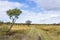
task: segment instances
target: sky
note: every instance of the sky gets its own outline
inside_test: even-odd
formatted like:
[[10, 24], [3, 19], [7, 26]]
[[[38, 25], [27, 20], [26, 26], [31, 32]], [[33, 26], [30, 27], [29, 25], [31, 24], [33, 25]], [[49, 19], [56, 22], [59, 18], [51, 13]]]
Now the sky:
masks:
[[20, 18], [16, 20], [16, 23], [24, 23], [28, 20], [32, 21], [32, 23], [41, 24], [49, 24], [56, 23], [60, 23], [60, 0], [0, 0], [0, 21], [9, 22], [13, 21], [10, 19], [9, 18], [9, 17], [6, 12], [7, 10], [17, 8], [21, 10], [22, 12], [22, 14], [18, 17]]

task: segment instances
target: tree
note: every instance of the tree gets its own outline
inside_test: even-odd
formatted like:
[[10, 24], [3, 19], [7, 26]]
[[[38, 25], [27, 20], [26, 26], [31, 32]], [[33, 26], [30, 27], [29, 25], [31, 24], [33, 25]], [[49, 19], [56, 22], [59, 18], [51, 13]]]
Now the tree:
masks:
[[26, 24], [29, 26], [30, 25], [32, 21], [28, 20], [27, 19]]
[[15, 9], [11, 9], [7, 10], [7, 14], [12, 21], [12, 23], [8, 31], [9, 32], [13, 26], [16, 20], [16, 19], [20, 18], [18, 17], [22, 12], [20, 9], [14, 8]]
[[1, 26], [4, 22], [0, 20], [0, 24]]

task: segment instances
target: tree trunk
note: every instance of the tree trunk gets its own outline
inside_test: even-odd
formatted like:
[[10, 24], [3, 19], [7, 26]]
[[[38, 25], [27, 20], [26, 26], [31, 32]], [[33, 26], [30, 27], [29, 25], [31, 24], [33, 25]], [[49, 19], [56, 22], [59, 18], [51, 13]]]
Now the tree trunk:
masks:
[[14, 24], [14, 20], [13, 18], [12, 23], [8, 31], [6, 32], [10, 32], [10, 31]]

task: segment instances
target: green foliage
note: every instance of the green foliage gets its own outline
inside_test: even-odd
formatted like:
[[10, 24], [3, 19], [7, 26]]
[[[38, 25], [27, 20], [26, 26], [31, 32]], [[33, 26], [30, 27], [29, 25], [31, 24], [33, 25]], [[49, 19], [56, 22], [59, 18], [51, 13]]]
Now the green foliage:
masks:
[[17, 17], [23, 12], [19, 9], [15, 8], [16, 9], [9, 9], [7, 12], [7, 14], [11, 19], [14, 15], [15, 18], [19, 18]]
[[11, 18], [9, 19], [12, 19], [12, 23], [10, 29], [7, 31], [9, 32], [13, 26], [13, 25], [15, 22], [17, 18], [18, 20], [18, 16], [23, 12], [19, 9], [15, 8], [16, 9], [10, 9], [7, 11], [7, 15]]

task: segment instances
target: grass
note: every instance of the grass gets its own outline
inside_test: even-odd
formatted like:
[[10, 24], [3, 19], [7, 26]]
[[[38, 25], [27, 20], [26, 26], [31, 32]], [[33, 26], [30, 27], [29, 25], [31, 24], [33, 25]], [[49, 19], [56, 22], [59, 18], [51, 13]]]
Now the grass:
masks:
[[6, 35], [6, 30], [7, 31], [9, 29], [10, 25], [4, 24], [2, 25], [0, 25], [0, 40], [24, 40], [22, 39], [29, 40], [39, 40], [39, 36], [40, 36], [42, 40], [60, 40], [60, 25], [30, 25], [29, 27], [26, 25], [14, 25], [10, 32], [8, 33], [7, 34], [12, 34], [10, 35]]
[[47, 34], [48, 33], [42, 30], [40, 30], [41, 36], [42, 36], [42, 40], [52, 40], [52, 38]]
[[43, 39], [46, 40], [44, 39], [49, 40], [60, 40], [60, 25], [48, 25], [50, 26], [45, 26], [44, 28], [44, 26], [39, 28], [42, 30], [40, 31], [42, 36], [43, 36]]

